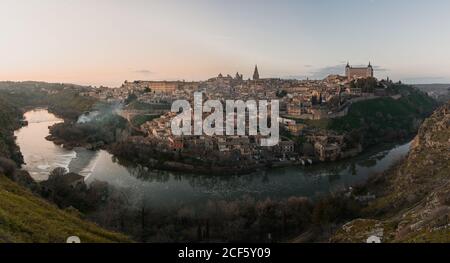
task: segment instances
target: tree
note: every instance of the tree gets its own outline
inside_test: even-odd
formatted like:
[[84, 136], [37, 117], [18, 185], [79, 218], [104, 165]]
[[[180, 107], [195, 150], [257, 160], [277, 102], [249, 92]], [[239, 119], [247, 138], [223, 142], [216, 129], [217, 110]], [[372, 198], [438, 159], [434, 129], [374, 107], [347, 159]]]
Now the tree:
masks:
[[53, 169], [49, 175], [49, 180], [53, 180], [59, 178], [67, 173], [67, 170], [65, 168], [61, 167], [56, 167], [58, 168]]
[[2, 157], [0, 157], [0, 174], [3, 174], [11, 179], [13, 179], [16, 171], [16, 163], [13, 161], [9, 159]]
[[352, 82], [356, 87], [361, 89], [362, 92], [367, 93], [373, 93], [375, 90], [378, 84], [377, 80], [374, 78], [370, 77], [368, 78], [364, 78], [356, 80], [356, 83]]

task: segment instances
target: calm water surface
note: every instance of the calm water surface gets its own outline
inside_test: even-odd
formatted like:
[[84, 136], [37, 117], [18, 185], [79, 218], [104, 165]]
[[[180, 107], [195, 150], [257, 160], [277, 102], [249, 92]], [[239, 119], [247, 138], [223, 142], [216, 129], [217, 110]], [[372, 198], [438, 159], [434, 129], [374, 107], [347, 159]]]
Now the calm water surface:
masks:
[[16, 131], [17, 142], [20, 147], [26, 163], [25, 167], [36, 180], [45, 180], [51, 170], [57, 167], [62, 167], [85, 176], [86, 182], [90, 183], [96, 180], [105, 181], [115, 186], [129, 196], [131, 200], [142, 201], [154, 206], [170, 206], [194, 203], [202, 203], [212, 199], [232, 199], [247, 196], [251, 196], [257, 199], [271, 198], [275, 199], [293, 196], [303, 196], [314, 197], [364, 182], [370, 175], [384, 171], [408, 153], [410, 144], [392, 145], [383, 145], [356, 158], [339, 162], [315, 165], [308, 167], [293, 167], [279, 168], [247, 175], [233, 176], [199, 175], [154, 171], [135, 165], [122, 165], [110, 154], [105, 151], [90, 151], [82, 149], [66, 150], [45, 139], [49, 132], [48, 127], [62, 121], [46, 110], [41, 109], [27, 112], [25, 116], [30, 124]]

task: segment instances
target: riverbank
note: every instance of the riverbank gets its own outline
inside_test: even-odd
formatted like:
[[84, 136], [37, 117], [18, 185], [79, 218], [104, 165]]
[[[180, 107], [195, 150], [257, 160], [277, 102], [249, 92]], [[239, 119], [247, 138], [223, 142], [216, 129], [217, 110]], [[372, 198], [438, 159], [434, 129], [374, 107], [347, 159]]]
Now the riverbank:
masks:
[[[370, 176], [384, 170], [408, 151], [409, 145], [400, 146], [393, 149], [392, 145], [377, 150], [370, 154], [366, 153], [355, 158], [338, 162], [321, 164], [305, 167], [301, 166], [274, 167], [244, 175], [227, 174], [225, 177], [211, 172], [206, 175], [195, 173], [155, 171], [135, 164], [121, 162], [105, 150], [91, 151], [74, 147], [75, 157], [65, 156], [66, 150], [43, 138], [48, 134], [48, 126], [44, 121], [38, 125], [31, 124], [22, 129], [18, 141], [26, 156], [33, 156], [25, 152], [31, 149], [37, 149], [40, 156], [45, 156], [47, 161], [58, 160], [60, 156], [69, 161], [68, 166], [70, 171], [83, 175], [88, 185], [104, 182], [115, 189], [114, 193], [113, 211], [109, 206], [103, 206], [97, 211], [88, 213], [87, 217], [108, 228], [127, 233], [139, 240], [147, 242], [162, 241], [178, 241], [197, 240], [196, 229], [200, 228], [206, 232], [207, 225], [205, 220], [209, 220], [210, 237], [202, 236], [201, 240], [221, 240], [226, 241], [237, 240], [264, 240], [266, 231], [272, 231], [274, 239], [279, 241], [292, 235], [283, 230], [283, 218], [263, 213], [266, 208], [274, 207], [279, 211], [290, 213], [296, 210], [296, 215], [289, 215], [290, 220], [304, 223], [284, 225], [297, 233], [310, 228], [313, 210], [322, 211], [324, 202], [335, 207], [341, 206], [349, 200], [340, 196], [320, 203], [315, 209], [316, 203], [333, 193], [340, 192], [350, 186], [362, 184]], [[219, 207], [224, 209], [229, 206], [239, 206], [239, 215], [231, 218], [229, 213], [222, 213], [217, 220], [214, 207]], [[253, 227], [247, 230], [238, 227], [239, 233], [227, 231], [227, 225], [236, 223], [246, 219]], [[42, 161], [30, 162], [27, 168], [32, 172], [42, 172]], [[244, 214], [247, 208], [252, 210], [254, 216]], [[143, 210], [146, 220], [137, 222], [136, 218], [142, 218]], [[315, 222], [325, 222], [332, 219], [323, 219], [317, 218]], [[173, 226], [184, 229], [175, 232]], [[167, 235], [162, 237], [161, 227]], [[157, 221], [158, 229], [152, 226]], [[341, 218], [341, 214], [336, 214], [336, 218]], [[180, 224], [181, 217], [186, 221]], [[345, 215], [341, 220], [349, 218]], [[222, 217], [229, 217], [226, 221]], [[36, 148], [35, 144], [42, 145]], [[271, 228], [274, 224], [279, 226]]]
[[[186, 156], [180, 158], [180, 152], [176, 155], [168, 155], [167, 152], [159, 152], [156, 146], [146, 144], [144, 137], [134, 137], [135, 139], [129, 140], [125, 139], [118, 142], [114, 142], [107, 144], [102, 141], [94, 142], [78, 141], [74, 140], [70, 141], [65, 140], [50, 134], [45, 138], [49, 141], [68, 150], [73, 150], [77, 148], [82, 148], [93, 151], [104, 150], [112, 154], [120, 160], [126, 163], [139, 164], [148, 169], [184, 173], [202, 174], [207, 175], [213, 174], [220, 175], [242, 175], [265, 171], [275, 168], [292, 167], [299, 167], [344, 161], [357, 157], [372, 150], [376, 145], [369, 146], [358, 151], [354, 151], [350, 154], [345, 155], [345, 157], [332, 161], [322, 161], [315, 157], [308, 157], [281, 160], [276, 159], [271, 161], [258, 163], [252, 162], [234, 162], [227, 166], [220, 165], [216, 162], [211, 162], [205, 163], [200, 160]], [[407, 136], [400, 141], [394, 140], [398, 143], [405, 143], [411, 140], [414, 136]], [[390, 141], [383, 142], [388, 144], [394, 142]], [[177, 161], [177, 159], [184, 159], [184, 161]], [[53, 125], [50, 129], [51, 134]], [[192, 160], [188, 162], [185, 160]], [[152, 157], [157, 156], [157, 158]]]
[[450, 101], [432, 114], [421, 126], [418, 133], [413, 142], [410, 152], [405, 160], [385, 173], [381, 173], [371, 179], [365, 186], [360, 189], [361, 195], [369, 192], [376, 197], [364, 209], [362, 217], [344, 224], [331, 238], [331, 242], [365, 242], [369, 236], [375, 236], [384, 243], [406, 242], [435, 243], [450, 242], [450, 150]]
[[110, 115], [110, 121], [86, 123], [81, 124], [67, 123], [57, 124], [50, 128], [50, 135], [46, 138], [68, 149], [72, 149], [76, 147], [84, 147], [91, 150], [106, 150], [122, 160], [139, 164], [150, 169], [190, 173], [223, 175], [230, 174], [246, 174], [256, 171], [268, 170], [274, 167], [284, 167], [317, 164], [353, 158], [369, 150], [372, 146], [389, 142], [405, 142], [414, 136], [421, 122], [436, 106], [432, 99], [419, 91], [405, 85], [396, 84], [391, 87], [400, 96], [396, 99], [389, 97], [375, 98], [370, 100], [354, 102], [345, 117], [326, 121], [308, 121], [302, 138], [291, 135], [289, 147], [295, 148], [285, 151], [285, 149], [269, 150], [242, 149], [238, 147], [225, 152], [219, 151], [217, 144], [213, 146], [206, 140], [201, 140], [186, 148], [170, 145], [167, 140], [160, 139], [150, 140], [142, 135], [132, 136], [133, 132], [129, 127], [129, 122], [118, 116]]
[[[18, 168], [29, 160], [21, 154], [25, 149], [17, 146], [17, 137], [14, 131], [21, 130], [34, 125], [24, 120], [23, 111], [8, 102], [3, 104], [4, 97], [0, 96], [0, 200], [0, 212], [0, 242], [35, 243], [65, 243], [68, 236], [79, 236], [83, 243], [127, 242], [132, 240], [124, 235], [106, 230], [91, 222], [74, 209], [62, 210], [54, 204], [40, 197], [40, 186], [28, 172]], [[31, 147], [36, 141], [36, 137], [40, 134], [30, 131], [28, 141]], [[38, 155], [48, 154], [45, 149], [35, 145]], [[45, 120], [41, 124], [45, 128]], [[44, 164], [39, 162], [39, 166]]]
[[[131, 142], [127, 141], [120, 142], [106, 147], [106, 150], [124, 162], [129, 163], [137, 164], [151, 169], [176, 172], [193, 173], [207, 175], [215, 174], [216, 175], [242, 175], [260, 172], [268, 171], [275, 168], [304, 167], [337, 163], [357, 158], [371, 152], [379, 146], [384, 144], [391, 145], [408, 143], [414, 136], [409, 136], [399, 140], [382, 142], [360, 150], [362, 151], [355, 151], [342, 158], [333, 161], [329, 160], [325, 161], [321, 161], [316, 157], [301, 157], [294, 160], [285, 159], [283, 160], [275, 159], [270, 161], [257, 163], [242, 161], [225, 163], [212, 161], [206, 163], [196, 158], [191, 158], [178, 153], [176, 154], [164, 152], [160, 152], [155, 148], [158, 146], [149, 145], [139, 140]], [[158, 160], [154, 156], [160, 157]]]

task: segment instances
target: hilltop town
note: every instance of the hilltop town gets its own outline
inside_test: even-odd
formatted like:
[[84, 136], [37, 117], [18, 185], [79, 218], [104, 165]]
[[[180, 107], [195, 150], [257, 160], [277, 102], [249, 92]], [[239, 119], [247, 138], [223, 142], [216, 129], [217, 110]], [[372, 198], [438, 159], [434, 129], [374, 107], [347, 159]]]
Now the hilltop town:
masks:
[[[101, 87], [97, 88], [62, 84], [41, 85], [33, 82], [20, 83], [20, 86], [28, 87], [41, 95], [35, 104], [41, 104], [48, 98], [52, 98], [52, 111], [71, 121], [51, 127], [49, 139], [68, 148], [82, 146], [89, 149], [108, 148], [117, 156], [151, 167], [171, 170], [210, 171], [211, 167], [226, 172], [243, 173], [274, 166], [297, 165], [309, 165], [316, 162], [334, 161], [355, 156], [367, 148], [378, 143], [399, 141], [411, 138], [417, 130], [421, 122], [435, 107], [434, 102], [422, 92], [409, 86], [388, 79], [376, 80], [373, 67], [370, 63], [365, 67], [353, 67], [348, 64], [342, 69], [343, 75], [332, 75], [320, 80], [305, 80], [270, 78], [262, 78], [256, 65], [251, 80], [238, 73], [233, 76], [220, 74], [205, 81], [190, 82], [182, 81], [126, 81], [118, 88]], [[262, 135], [248, 135], [248, 121], [245, 135], [224, 136], [190, 135], [177, 136], [171, 133], [171, 120], [177, 113], [171, 111], [172, 102], [176, 100], [187, 100], [193, 103], [194, 92], [201, 92], [205, 100], [279, 100], [280, 114], [278, 118], [280, 129], [280, 142], [272, 147], [261, 146]], [[109, 118], [100, 125], [78, 123], [80, 114], [98, 111], [97, 105], [119, 105], [110, 107], [121, 119]], [[18, 93], [16, 89], [8, 91], [19, 100], [23, 100], [26, 93]], [[37, 100], [37, 95], [26, 100]], [[68, 93], [71, 101], [64, 99]], [[66, 107], [68, 102], [74, 107]], [[101, 109], [100, 116], [106, 111]], [[97, 134], [92, 135], [93, 128]], [[209, 116], [204, 113], [203, 118]]]
[[[251, 79], [246, 79], [238, 72], [233, 76], [220, 74], [205, 81], [192, 82], [180, 81], [125, 81], [121, 87], [117, 88], [102, 87], [82, 92], [83, 96], [92, 97], [104, 102], [120, 102], [126, 105], [120, 113], [142, 135], [127, 137], [126, 142], [128, 146], [119, 147], [115, 152], [119, 155], [125, 152], [124, 148], [134, 144], [138, 152], [147, 146], [158, 151], [151, 155], [158, 159], [161, 154], [166, 154], [169, 160], [176, 161], [160, 168], [198, 169], [199, 165], [186, 165], [194, 160], [200, 160], [205, 164], [227, 167], [231, 166], [239, 171], [269, 166], [299, 164], [306, 165], [316, 162], [332, 161], [355, 156], [363, 150], [363, 143], [348, 133], [334, 131], [325, 127], [321, 127], [321, 123], [346, 117], [352, 104], [383, 98], [398, 100], [402, 98], [401, 92], [391, 87], [396, 85], [390, 80], [376, 80], [373, 67], [370, 63], [365, 67], [353, 67], [348, 64], [343, 70], [344, 75], [331, 75], [321, 80], [302, 80], [271, 78], [261, 78], [258, 67], [254, 67], [254, 73]], [[201, 135], [179, 136], [172, 135], [171, 120], [177, 113], [170, 112], [171, 103], [177, 100], [186, 100], [193, 103], [193, 92], [202, 92], [204, 100], [280, 100], [280, 130], [282, 138], [275, 147], [260, 147], [261, 135], [212, 136]], [[203, 113], [203, 119], [208, 116]]]
[[[420, 123], [435, 109], [436, 103], [424, 93], [412, 87], [387, 80], [375, 80], [369, 66], [365, 71], [347, 66], [345, 76], [330, 76], [322, 80], [300, 80], [260, 79], [258, 69], [253, 80], [243, 80], [243, 75], [237, 74], [234, 78], [222, 75], [203, 82], [176, 82], [175, 88], [167, 89], [168, 82], [127, 82], [120, 88], [97, 88], [65, 84], [53, 84], [38, 82], [0, 82], [0, 120], [3, 124], [0, 128], [0, 155], [6, 157], [2, 166], [4, 173], [26, 187], [63, 207], [72, 206], [86, 212], [85, 202], [75, 198], [92, 198], [99, 201], [98, 205], [106, 200], [104, 194], [114, 192], [104, 190], [107, 185], [97, 184], [88, 191], [79, 174], [58, 174], [66, 180], [53, 180], [37, 185], [27, 172], [8, 169], [8, 159], [20, 164], [25, 162], [17, 145], [13, 131], [26, 124], [22, 113], [27, 110], [43, 107], [66, 121], [50, 126], [50, 139], [67, 148], [79, 146], [94, 149], [102, 148], [108, 150], [119, 162], [128, 161], [143, 171], [151, 172], [161, 169], [191, 172], [196, 175], [203, 173], [213, 176], [225, 174], [249, 173], [272, 167], [288, 165], [307, 165], [315, 162], [332, 161], [358, 154], [367, 147], [379, 143], [406, 140], [417, 134]], [[206, 99], [224, 94], [230, 98], [250, 99], [263, 94], [272, 94], [271, 98], [281, 101], [282, 113], [280, 118], [281, 142], [275, 147], [260, 147], [257, 136], [172, 136], [169, 121], [175, 113], [170, 113], [170, 103], [180, 94], [179, 98], [189, 98], [193, 92], [202, 90]], [[292, 233], [302, 233], [314, 224], [336, 224], [354, 219], [360, 213], [355, 209], [381, 195], [378, 191], [363, 192], [358, 188], [349, 192], [350, 197], [338, 195], [312, 206], [309, 199], [297, 198], [275, 204], [279, 209], [307, 211], [297, 219], [308, 218], [306, 225], [294, 226]], [[111, 218], [122, 219], [122, 211], [118, 215], [104, 214], [96, 211], [92, 216], [100, 225], [108, 226]], [[351, 222], [349, 226], [361, 223], [371, 232], [370, 225], [374, 221], [374, 232], [378, 231], [381, 222], [370, 220]], [[293, 114], [288, 112], [288, 105], [303, 109], [307, 113]], [[63, 187], [65, 196], [49, 195], [55, 187]], [[338, 233], [331, 241], [347, 240], [348, 233]], [[271, 226], [281, 226], [285, 219], [279, 218], [266, 223]], [[215, 229], [227, 229], [224, 225], [211, 221]], [[231, 240], [227, 233], [215, 232], [224, 240]], [[257, 239], [257, 235], [247, 233], [239, 228], [243, 235]], [[314, 110], [322, 110], [325, 114], [312, 117]], [[230, 95], [229, 90], [242, 88], [242, 94], [238, 92]], [[225, 78], [230, 82], [217, 89], [217, 83], [223, 83]], [[98, 207], [107, 207], [116, 201], [113, 197], [110, 202]], [[139, 211], [130, 214], [130, 219], [137, 218]], [[145, 101], [164, 96], [165, 100]], [[329, 210], [341, 212], [330, 216]], [[195, 219], [191, 229], [198, 229]], [[441, 230], [441, 225], [429, 229]], [[313, 237], [320, 241], [321, 234]], [[350, 227], [344, 227], [342, 231], [349, 231]], [[426, 162], [432, 166], [437, 162]], [[428, 165], [424, 171], [431, 171]], [[417, 212], [412, 210], [412, 215], [416, 216]], [[109, 218], [106, 223], [101, 218]], [[303, 235], [297, 240], [305, 240]], [[283, 233], [277, 240], [285, 237]]]

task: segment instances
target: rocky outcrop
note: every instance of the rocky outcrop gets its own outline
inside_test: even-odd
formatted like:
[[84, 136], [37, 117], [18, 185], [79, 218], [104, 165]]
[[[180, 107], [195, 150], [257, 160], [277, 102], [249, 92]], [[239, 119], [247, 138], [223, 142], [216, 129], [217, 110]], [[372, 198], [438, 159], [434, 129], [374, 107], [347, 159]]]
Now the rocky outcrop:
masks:
[[331, 237], [331, 242], [366, 242], [369, 237], [375, 235], [383, 242], [450, 242], [450, 101], [434, 112], [432, 116], [425, 120], [412, 144], [408, 157], [399, 165], [390, 171], [380, 175], [370, 181], [366, 188], [377, 192], [378, 198], [369, 204], [364, 213], [368, 219], [357, 219], [346, 224]]

